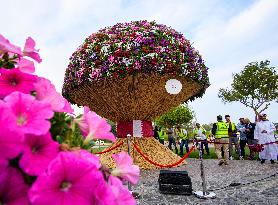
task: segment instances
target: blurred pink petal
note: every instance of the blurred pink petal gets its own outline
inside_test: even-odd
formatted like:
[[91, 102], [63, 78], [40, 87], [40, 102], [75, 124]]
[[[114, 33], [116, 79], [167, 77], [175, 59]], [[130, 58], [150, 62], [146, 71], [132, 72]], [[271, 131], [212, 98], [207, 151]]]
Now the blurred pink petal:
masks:
[[74, 114], [74, 109], [72, 108], [70, 103], [65, 99], [64, 100], [64, 104], [65, 102], [63, 109], [62, 107], [62, 112], [65, 112], [70, 114]]
[[35, 82], [36, 99], [40, 101], [51, 105], [52, 109], [57, 112], [62, 112], [73, 113], [73, 110], [68, 102], [61, 94], [57, 92], [54, 85], [48, 79], [41, 77], [40, 76], [36, 84]]
[[98, 156], [94, 155], [86, 150], [80, 149], [82, 150], [79, 150], [75, 153], [84, 160], [88, 161], [88, 162], [90, 165], [91, 167], [91, 165], [95, 166], [96, 169], [99, 169], [101, 166], [101, 164]]
[[20, 47], [14, 45], [9, 42], [9, 40], [7, 40], [4, 36], [0, 34], [0, 55], [7, 52], [9, 53], [10, 51], [10, 53], [19, 54], [17, 55], [22, 56], [23, 54], [20, 48]]
[[15, 91], [18, 91], [26, 94], [30, 94], [34, 89], [34, 84], [37, 80], [37, 76], [25, 73], [17, 69], [13, 69], [9, 70], [2, 68], [0, 68], [0, 99], [1, 99]]
[[31, 188], [29, 192], [29, 198], [32, 204], [53, 204], [53, 203], [61, 205], [77, 204], [88, 205], [95, 204], [94, 201], [99, 201], [98, 194], [104, 188], [106, 183], [101, 172], [92, 164], [90, 165], [87, 160], [79, 156], [74, 152], [60, 152], [58, 156], [52, 161], [50, 163], [48, 167], [47, 172], [39, 176]]
[[29, 188], [25, 183], [21, 174], [17, 169], [10, 167], [4, 166], [0, 166], [0, 200], [1, 204], [14, 205], [29, 205], [28, 194], [28, 188]]
[[28, 94], [24, 94], [19, 92], [13, 92], [13, 93], [5, 97], [4, 100], [11, 109], [11, 114], [14, 115], [16, 120], [13, 124], [15, 129], [19, 129], [22, 133], [29, 134], [39, 135], [46, 134], [50, 128], [50, 124], [49, 120], [54, 114], [49, 104], [46, 104], [42, 102], [38, 101], [32, 96]]
[[82, 117], [74, 121], [78, 124], [83, 136], [85, 136], [85, 142], [87, 142], [93, 139], [106, 139], [115, 142], [115, 138], [113, 134], [111, 132], [111, 127], [107, 122], [107, 121], [99, 116], [95, 113], [90, 111], [88, 107], [86, 105], [84, 108], [84, 113]]
[[22, 133], [16, 129], [13, 129], [12, 124], [15, 120], [15, 116], [12, 113], [12, 111], [9, 106], [2, 101], [0, 99], [0, 142], [1, 158], [10, 159], [14, 158], [20, 154], [22, 150], [23, 137], [23, 133]]
[[112, 175], [121, 177], [122, 178], [132, 183], [132, 184], [136, 184], [138, 182], [140, 173], [139, 167], [137, 165], [133, 165], [133, 161], [131, 157], [125, 152], [123, 151], [118, 154], [113, 154], [112, 156], [116, 163], [116, 170], [115, 168], [112, 172]]
[[24, 58], [20, 58], [17, 62], [17, 68], [21, 71], [27, 73], [34, 73], [35, 71], [35, 69], [34, 62]]
[[30, 37], [29, 36], [26, 40], [23, 52], [25, 56], [27, 56], [33, 59], [39, 63], [42, 61], [38, 53], [39, 51], [39, 49], [35, 49], [35, 45], [36, 45], [35, 41]]
[[131, 193], [122, 183], [122, 181], [116, 177], [115, 177], [111, 175], [109, 177], [108, 183], [116, 199], [116, 204], [119, 205], [136, 205], [136, 202]]
[[23, 171], [28, 174], [33, 176], [35, 175], [39, 175], [44, 171], [45, 171], [50, 161], [54, 159], [58, 154], [59, 150], [59, 144], [56, 142], [52, 140], [50, 133], [48, 133], [44, 135], [36, 135], [26, 134], [24, 138], [24, 145], [23, 154], [20, 160], [19, 164]]

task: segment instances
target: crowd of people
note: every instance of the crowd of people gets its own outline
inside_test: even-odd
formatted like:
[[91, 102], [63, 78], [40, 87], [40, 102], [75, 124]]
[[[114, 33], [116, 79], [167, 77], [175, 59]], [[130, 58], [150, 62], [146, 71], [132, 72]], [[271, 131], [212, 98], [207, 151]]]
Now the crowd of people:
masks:
[[[225, 115], [225, 121], [223, 120], [221, 115], [217, 116], [217, 122], [214, 123], [211, 130], [211, 135], [208, 135], [206, 130], [197, 122], [193, 131], [193, 138], [189, 139], [189, 136], [187, 130], [179, 126], [173, 127], [168, 126], [164, 129], [159, 129], [155, 126], [154, 133], [154, 137], [160, 141], [163, 145], [165, 137], [167, 136], [169, 144], [168, 145], [169, 149], [175, 149], [176, 154], [183, 155], [184, 147], [185, 147], [186, 152], [189, 152], [189, 143], [191, 139], [194, 142], [200, 142], [200, 149], [208, 155], [210, 154], [209, 143], [213, 143], [215, 148], [215, 152], [219, 161], [219, 165], [228, 165], [230, 160], [234, 159], [233, 152], [237, 153], [242, 161], [244, 159], [254, 160], [256, 152], [259, 152], [259, 158], [262, 164], [269, 160], [273, 165], [278, 156], [278, 148], [275, 137], [275, 133], [277, 133], [277, 127], [275, 128], [274, 124], [269, 121], [266, 114], [259, 114], [257, 120], [253, 123], [247, 118], [240, 118], [238, 124], [231, 121], [230, 115]], [[245, 149], [247, 145], [250, 152], [249, 156], [246, 156]], [[177, 145], [179, 145], [179, 150]]]

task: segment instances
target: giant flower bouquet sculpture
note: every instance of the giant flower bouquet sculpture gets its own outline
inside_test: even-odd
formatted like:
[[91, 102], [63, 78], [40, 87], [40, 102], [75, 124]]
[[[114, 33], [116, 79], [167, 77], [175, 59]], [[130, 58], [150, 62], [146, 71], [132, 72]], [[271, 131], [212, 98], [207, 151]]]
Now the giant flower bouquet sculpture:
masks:
[[[129, 134], [134, 137], [133, 141], [151, 158], [159, 163], [166, 164], [181, 159], [152, 138], [152, 120], [168, 111], [172, 108], [188, 100], [193, 100], [197, 97], [201, 97], [209, 85], [209, 81], [206, 67], [200, 54], [193, 48], [188, 40], [186, 40], [182, 34], [169, 27], [154, 22], [142, 21], [135, 21], [128, 23], [119, 23], [111, 27], [107, 27], [89, 36], [85, 41], [72, 55], [65, 76], [63, 91], [63, 96], [72, 103], [79, 105], [87, 105], [98, 114], [117, 123], [117, 133], [118, 141], [125, 141], [126, 136]], [[143, 168], [154, 168], [155, 166], [149, 164], [132, 149], [132, 155], [136, 164]], [[126, 149], [126, 144], [108, 153], [102, 155], [102, 160], [106, 162], [109, 166], [114, 166], [111, 159], [112, 154]]]
[[[26, 41], [23, 51], [18, 47], [10, 43], [5, 37], [0, 34], [0, 153], [0, 204], [26, 205], [33, 204], [47, 205], [52, 204], [62, 205], [79, 204], [111, 205], [115, 204], [137, 204], [128, 190], [121, 181], [129, 181], [134, 184], [139, 180], [139, 167], [132, 164], [132, 160], [127, 153], [123, 152], [113, 156], [118, 166], [115, 170], [110, 170], [102, 166], [98, 157], [81, 148], [74, 148], [69, 145], [61, 145], [55, 140], [57, 136], [50, 133], [54, 130], [54, 113], [73, 113], [69, 103], [55, 89], [54, 85], [48, 80], [34, 74], [35, 70], [34, 63], [30, 58], [36, 61], [41, 62], [38, 52], [35, 48], [35, 41], [29, 37]], [[115, 137], [110, 131], [111, 127], [106, 121], [85, 107], [85, 112], [82, 117], [70, 121], [70, 127], [64, 128], [70, 130], [73, 136], [75, 127], [79, 127], [85, 139], [82, 145], [86, 144], [95, 137], [115, 141]]]

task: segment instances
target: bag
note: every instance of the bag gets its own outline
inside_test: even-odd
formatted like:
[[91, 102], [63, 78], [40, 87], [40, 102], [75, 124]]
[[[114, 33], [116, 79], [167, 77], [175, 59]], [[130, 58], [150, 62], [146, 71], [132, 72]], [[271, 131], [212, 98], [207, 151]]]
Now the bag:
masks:
[[160, 170], [159, 179], [158, 178], [159, 185], [159, 189], [160, 193], [165, 194], [172, 194], [187, 195], [191, 195], [192, 193], [192, 184], [191, 179], [188, 175], [188, 172], [186, 171], [178, 171], [164, 170]]

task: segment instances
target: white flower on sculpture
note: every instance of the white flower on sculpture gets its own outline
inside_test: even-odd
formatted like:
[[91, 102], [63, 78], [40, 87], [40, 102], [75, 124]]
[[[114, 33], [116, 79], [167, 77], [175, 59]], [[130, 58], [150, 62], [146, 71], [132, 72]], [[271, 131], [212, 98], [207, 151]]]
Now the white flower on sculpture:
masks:
[[165, 87], [166, 91], [170, 94], [176, 94], [180, 93], [180, 92], [182, 89], [182, 84], [179, 80], [175, 79], [171, 79], [167, 81], [165, 85]]

